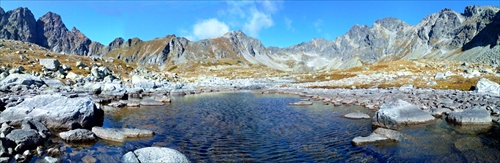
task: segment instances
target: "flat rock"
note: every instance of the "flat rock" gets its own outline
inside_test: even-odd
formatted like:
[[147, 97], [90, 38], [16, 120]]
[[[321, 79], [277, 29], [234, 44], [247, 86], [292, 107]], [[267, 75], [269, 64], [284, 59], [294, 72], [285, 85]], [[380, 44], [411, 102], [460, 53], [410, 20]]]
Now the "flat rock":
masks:
[[402, 138], [403, 137], [401, 133], [397, 131], [383, 128], [377, 128], [376, 130], [372, 132], [369, 136], [365, 137], [359, 136], [354, 138], [351, 142], [354, 145], [359, 146], [369, 144], [377, 143], [394, 142], [400, 141]]
[[129, 152], [122, 156], [121, 162], [137, 163], [142, 162], [167, 162], [184, 163], [188, 163], [190, 162], [186, 156], [178, 151], [174, 149], [162, 147], [148, 147], [144, 148], [138, 149], [132, 152], [132, 151]]
[[152, 137], [154, 134], [154, 132], [149, 130], [141, 129], [120, 128], [112, 128], [92, 127], [92, 132], [99, 137], [103, 139], [108, 140], [120, 142], [124, 142], [127, 138], [135, 138]]
[[160, 102], [155, 100], [145, 99], [147, 100], [142, 100], [140, 103], [141, 106], [157, 106], [166, 105], [162, 102]]
[[76, 130], [72, 130], [64, 132], [59, 133], [59, 137], [63, 140], [68, 142], [75, 143], [93, 142], [97, 141], [97, 137], [96, 136], [92, 131], [85, 129], [74, 129]]
[[56, 93], [52, 95], [40, 95], [26, 99], [18, 105], [8, 108], [1, 113], [0, 114], [0, 123], [8, 122], [9, 120], [13, 124], [20, 124], [27, 117], [41, 121], [47, 128], [56, 129], [65, 129], [88, 128], [95, 126], [102, 125], [104, 113], [101, 109], [97, 108], [95, 104], [90, 97], [85, 97], [69, 98]]
[[287, 105], [294, 106], [306, 106], [313, 105], [313, 102], [307, 101], [300, 101], [298, 102], [290, 103]]
[[458, 125], [490, 125], [492, 121], [492, 119], [489, 112], [484, 108], [483, 108], [475, 107], [477, 108], [467, 109], [460, 112], [456, 111], [454, 112], [450, 112], [447, 117], [446, 120], [450, 123]]
[[114, 101], [108, 104], [108, 105], [112, 107], [122, 107], [127, 106], [127, 103], [122, 102], [118, 101]]
[[160, 102], [167, 103], [171, 103], [171, 99], [166, 96], [161, 96], [163, 97], [159, 97], [155, 98], [155, 100]]
[[374, 114], [372, 121], [372, 125], [384, 127], [391, 129], [397, 129], [402, 126], [427, 123], [435, 120], [435, 118], [429, 113], [421, 110], [413, 104], [407, 102], [400, 99], [390, 101], [382, 105], [380, 109]]
[[368, 119], [371, 117], [367, 114], [358, 112], [353, 112], [355, 113], [349, 113], [343, 116], [346, 118], [357, 119]]

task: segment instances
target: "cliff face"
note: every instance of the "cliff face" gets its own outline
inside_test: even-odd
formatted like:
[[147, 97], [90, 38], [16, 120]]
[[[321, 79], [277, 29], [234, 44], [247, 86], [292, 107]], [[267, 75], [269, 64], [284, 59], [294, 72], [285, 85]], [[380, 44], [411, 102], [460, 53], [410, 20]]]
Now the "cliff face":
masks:
[[118, 38], [114, 40], [106, 46], [92, 41], [77, 29], [68, 30], [59, 15], [49, 12], [35, 21], [33, 14], [26, 8], [19, 8], [12, 11], [5, 12], [0, 7], [0, 38], [18, 40], [35, 43], [47, 48], [54, 52], [72, 54], [111, 57], [141, 64], [155, 64], [161, 66], [177, 64], [190, 61], [197, 62], [203, 62], [209, 59], [233, 59], [252, 64], [259, 64], [276, 69], [295, 71], [306, 71], [354, 67], [384, 61], [407, 59], [425, 59], [460, 60], [500, 64], [500, 45], [500, 15], [499, 8], [487, 6], [467, 6], [462, 14], [449, 9], [445, 9], [423, 18], [421, 22], [412, 26], [396, 18], [386, 18], [378, 20], [371, 26], [363, 25], [355, 25], [345, 34], [332, 41], [321, 39], [316, 39], [286, 48], [264, 47], [259, 40], [246, 36], [242, 31], [231, 31], [219, 37], [192, 42], [184, 38], [171, 35], [148, 41], [143, 41], [137, 38], [128, 39]]

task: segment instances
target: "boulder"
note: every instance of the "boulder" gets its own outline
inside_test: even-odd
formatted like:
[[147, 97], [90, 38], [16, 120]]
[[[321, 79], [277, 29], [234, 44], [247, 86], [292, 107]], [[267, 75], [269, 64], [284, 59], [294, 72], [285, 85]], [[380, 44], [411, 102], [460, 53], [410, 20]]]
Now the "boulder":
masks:
[[39, 78], [32, 75], [26, 74], [11, 74], [1, 81], [0, 82], [0, 86], [4, 86], [23, 85], [29, 86], [33, 85], [39, 87], [45, 84], [44, 81]]
[[476, 92], [481, 93], [489, 94], [492, 95], [496, 96], [500, 96], [500, 84], [496, 83], [485, 78], [481, 78], [478, 82], [476, 86]]
[[1, 125], [0, 132], [0, 137], [4, 137], [9, 134], [13, 129], [14, 131], [14, 128], [10, 126], [6, 123], [4, 123]]
[[372, 132], [369, 136], [365, 137], [363, 137], [359, 136], [354, 138], [351, 142], [354, 145], [359, 146], [374, 143], [391, 142], [395, 142], [400, 141], [403, 137], [401, 133], [397, 131], [383, 128], [377, 128], [376, 130]]
[[137, 163], [142, 162], [169, 162], [184, 163], [188, 163], [190, 162], [187, 157], [178, 151], [177, 150], [163, 147], [148, 147], [144, 148], [138, 149], [132, 152], [132, 151], [129, 152], [122, 156], [121, 162]]
[[65, 84], [59, 80], [55, 79], [44, 78], [42, 79], [44, 83], [48, 86], [50, 87], [48, 88], [59, 88], [65, 86]]
[[96, 136], [92, 131], [85, 129], [74, 129], [76, 130], [72, 130], [64, 132], [59, 133], [59, 137], [63, 140], [68, 142], [75, 143], [93, 142], [97, 141], [97, 137]]
[[450, 123], [457, 125], [490, 125], [492, 121], [492, 119], [490, 116], [490, 112], [488, 112], [485, 108], [475, 107], [477, 108], [467, 109], [460, 112], [458, 111], [450, 112], [447, 117], [446, 120]]
[[446, 77], [445, 73], [442, 72], [438, 72], [434, 77], [434, 79], [438, 80], [441, 79], [443, 80], [447, 78]]
[[102, 91], [102, 87], [101, 83], [97, 83], [87, 82], [89, 83], [85, 83], [84, 87], [83, 85], [84, 90], [88, 91], [91, 94], [100, 94]]
[[73, 72], [68, 72], [66, 76], [67, 79], [76, 80], [77, 78], [81, 78], [84, 77]]
[[421, 110], [416, 106], [400, 99], [396, 100], [390, 101], [382, 105], [380, 109], [374, 114], [372, 121], [372, 125], [384, 127], [391, 129], [397, 129], [403, 126], [411, 125], [416, 124], [421, 124], [431, 122], [436, 119], [429, 113]]
[[78, 61], [76, 63], [76, 67], [81, 68], [82, 68], [89, 67], [83, 63], [84, 62]]
[[357, 112], [353, 113], [351, 113], [344, 115], [345, 118], [358, 119], [368, 119], [371, 117], [368, 115], [363, 113]]
[[22, 122], [22, 129], [33, 129], [37, 131], [42, 138], [46, 138], [51, 134], [47, 127], [40, 122], [35, 120], [29, 119], [24, 119]]
[[15, 150], [17, 152], [21, 152], [28, 149], [32, 148], [36, 148], [36, 146], [41, 145], [44, 143], [43, 139], [38, 133], [36, 130], [30, 129], [24, 130], [26, 129], [15, 129], [6, 136], [7, 139], [13, 142], [15, 142], [16, 145]]
[[156, 83], [153, 81], [147, 80], [140, 76], [134, 75], [133, 77], [132, 75], [131, 81], [134, 87], [146, 89], [154, 89], [158, 87]]
[[60, 94], [55, 94], [51, 95], [40, 95], [26, 99], [18, 105], [8, 108], [0, 114], [0, 123], [7, 122], [9, 121], [14, 124], [20, 124], [27, 116], [43, 123], [47, 128], [58, 129], [65, 129], [88, 128], [99, 125], [102, 125], [103, 121], [103, 111], [97, 108], [95, 104], [90, 97], [84, 97], [70, 98], [63, 96]]
[[133, 138], [152, 137], [154, 134], [154, 132], [149, 130], [141, 129], [120, 128], [111, 128], [93, 127], [92, 130], [93, 133], [100, 138], [107, 140], [115, 141], [119, 142], [123, 142], [128, 138]]
[[10, 155], [8, 149], [11, 145], [12, 142], [9, 139], [5, 138], [0, 138], [0, 157], [10, 156], [8, 155]]
[[101, 80], [105, 78], [106, 76], [111, 75], [112, 75], [112, 71], [107, 67], [103, 66], [99, 67], [93, 66], [95, 67], [92, 67], [91, 71], [91, 75], [97, 78], [97, 79], [101, 79]]
[[39, 60], [41, 67], [42, 65], [45, 69], [53, 71], [57, 71], [59, 69], [60, 65], [59, 61], [56, 59], [41, 59]]

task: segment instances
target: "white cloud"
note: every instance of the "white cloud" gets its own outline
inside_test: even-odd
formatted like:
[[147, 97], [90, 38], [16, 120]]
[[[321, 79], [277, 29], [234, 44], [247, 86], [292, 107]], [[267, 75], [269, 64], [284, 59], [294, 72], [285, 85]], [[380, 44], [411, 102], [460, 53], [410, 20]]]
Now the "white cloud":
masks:
[[231, 29], [239, 30], [240, 28], [244, 32], [250, 36], [254, 37], [258, 37], [261, 31], [274, 25], [273, 15], [277, 14], [277, 12], [282, 8], [282, 1], [273, 1], [266, 0], [262, 1], [227, 1], [226, 4], [228, 6], [223, 9], [217, 11], [217, 13], [219, 20], [224, 20], [225, 23], [230, 26]]
[[286, 19], [284, 19], [287, 30], [291, 31], [292, 32], [296, 31], [295, 30], [292, 25], [293, 21], [294, 20], [292, 20], [287, 17], [284, 18]]
[[322, 28], [323, 20], [321, 19], [317, 19], [313, 24], [313, 25], [315, 28], [317, 32], [317, 33], [321, 33], [322, 32]]
[[213, 19], [209, 19], [201, 21], [194, 25], [192, 33], [186, 36], [186, 38], [193, 41], [202, 39], [211, 38], [223, 35], [229, 31], [229, 27], [223, 22], [222, 22], [215, 18], [211, 18]]
[[270, 15], [268, 14], [266, 14], [256, 9], [252, 9], [252, 15], [248, 22], [245, 23], [243, 29], [246, 32], [251, 36], [254, 37], [258, 37], [260, 30], [262, 30], [264, 28], [268, 28], [274, 25], [273, 21]]

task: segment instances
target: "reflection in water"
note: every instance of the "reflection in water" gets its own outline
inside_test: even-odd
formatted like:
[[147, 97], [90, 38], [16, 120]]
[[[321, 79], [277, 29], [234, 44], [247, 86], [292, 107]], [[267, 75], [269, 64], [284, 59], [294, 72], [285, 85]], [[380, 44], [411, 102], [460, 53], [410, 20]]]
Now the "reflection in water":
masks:
[[118, 161], [123, 154], [129, 151], [148, 146], [161, 146], [177, 149], [193, 161], [218, 162], [241, 162], [245, 161], [268, 162], [367, 162], [407, 161], [412, 162], [493, 161], [499, 159], [498, 142], [500, 131], [497, 125], [485, 132], [468, 133], [447, 124], [441, 120], [431, 125], [406, 128], [400, 131], [407, 136], [402, 142], [383, 145], [355, 147], [350, 142], [355, 136], [368, 136], [371, 131], [371, 119], [357, 120], [342, 118], [343, 115], [352, 112], [363, 112], [373, 116], [372, 111], [356, 106], [346, 106], [340, 107], [326, 106], [317, 101], [313, 106], [301, 107], [290, 107], [287, 103], [299, 101], [299, 97], [282, 95], [258, 95], [247, 92], [194, 95], [174, 98], [172, 104], [159, 107], [147, 107], [114, 110], [108, 113], [105, 119], [104, 127], [125, 127], [149, 129], [157, 133], [154, 138], [128, 141], [124, 143], [114, 143], [101, 140], [89, 148], [73, 148], [63, 143], [63, 151], [68, 153], [62, 158], [76, 161], [92, 158], [105, 162]]

